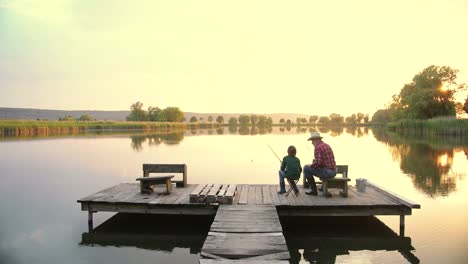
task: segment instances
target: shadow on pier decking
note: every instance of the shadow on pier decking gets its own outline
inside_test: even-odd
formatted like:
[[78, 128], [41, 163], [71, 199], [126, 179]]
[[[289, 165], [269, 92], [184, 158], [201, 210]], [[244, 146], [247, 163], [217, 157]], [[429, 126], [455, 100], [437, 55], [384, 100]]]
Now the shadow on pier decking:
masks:
[[[412, 253], [414, 249], [411, 243], [411, 238], [399, 236], [377, 218], [370, 216], [363, 216], [353, 217], [349, 216], [335, 217], [319, 216], [321, 217], [280, 217], [291, 258], [290, 263], [299, 263], [301, 259], [311, 263], [335, 263], [336, 257], [342, 255], [346, 255], [353, 251], [369, 250], [374, 251], [382, 250], [399, 252], [409, 263], [419, 263], [419, 259]], [[149, 215], [118, 213], [91, 231], [82, 234], [81, 246], [97, 246], [134, 247], [144, 249], [171, 252], [176, 248], [183, 248], [187, 249], [198, 258], [214, 217], [210, 216]]]

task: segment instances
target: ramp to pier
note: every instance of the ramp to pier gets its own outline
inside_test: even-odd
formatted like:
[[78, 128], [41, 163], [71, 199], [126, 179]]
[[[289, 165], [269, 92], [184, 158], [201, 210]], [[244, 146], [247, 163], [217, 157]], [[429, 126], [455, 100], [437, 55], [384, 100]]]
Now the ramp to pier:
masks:
[[256, 263], [283, 263], [289, 263], [289, 253], [275, 206], [255, 205], [250, 206], [246, 205], [220, 205], [209, 233], [202, 248], [200, 264], [219, 263], [248, 263], [252, 261]]

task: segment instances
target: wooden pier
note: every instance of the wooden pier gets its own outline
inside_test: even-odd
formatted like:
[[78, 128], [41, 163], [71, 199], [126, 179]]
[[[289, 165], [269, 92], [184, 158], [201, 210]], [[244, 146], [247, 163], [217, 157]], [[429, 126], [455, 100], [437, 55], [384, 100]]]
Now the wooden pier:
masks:
[[[93, 228], [93, 213], [102, 211], [111, 212], [157, 214], [196, 215], [216, 215], [202, 250], [200, 263], [206, 264], [215, 263], [240, 263], [241, 258], [258, 263], [288, 263], [289, 256], [278, 216], [357, 216], [396, 215], [400, 217], [400, 236], [404, 236], [404, 216], [412, 214], [412, 209], [421, 206], [368, 181], [365, 192], [358, 192], [355, 186], [349, 186], [348, 197], [341, 197], [338, 192], [332, 192], [332, 198], [305, 195], [303, 188], [298, 196], [292, 194], [287, 197], [276, 192], [280, 189], [278, 185], [233, 185], [213, 184], [219, 192], [215, 193], [206, 189], [207, 184], [201, 185], [191, 184], [181, 188], [172, 188], [171, 194], [166, 194], [165, 186], [150, 194], [142, 194], [138, 183], [125, 183], [119, 184], [78, 200], [81, 205], [81, 209], [88, 212], [88, 221], [90, 232]], [[200, 192], [205, 190], [207, 199], [200, 199]], [[218, 201], [228, 201], [226, 205]], [[195, 200], [195, 193], [199, 193]], [[221, 190], [225, 190], [221, 196]]]

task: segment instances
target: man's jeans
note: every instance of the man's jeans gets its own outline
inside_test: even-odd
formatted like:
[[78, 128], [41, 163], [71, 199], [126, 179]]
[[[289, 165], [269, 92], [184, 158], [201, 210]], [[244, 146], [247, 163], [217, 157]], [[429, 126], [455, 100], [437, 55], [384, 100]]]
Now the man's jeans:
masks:
[[327, 179], [332, 178], [336, 176], [336, 172], [335, 170], [320, 168], [313, 168], [307, 165], [303, 167], [304, 179], [306, 179], [310, 186], [313, 191], [317, 189], [314, 177], [312, 176], [316, 176], [320, 178], [324, 178]]

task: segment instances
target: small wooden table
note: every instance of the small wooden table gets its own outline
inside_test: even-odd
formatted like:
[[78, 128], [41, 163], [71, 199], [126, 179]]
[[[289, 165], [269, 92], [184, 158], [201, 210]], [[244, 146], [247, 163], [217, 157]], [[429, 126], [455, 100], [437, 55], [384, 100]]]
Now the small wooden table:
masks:
[[151, 193], [153, 192], [152, 185], [161, 184], [166, 184], [166, 193], [169, 194], [172, 190], [172, 183], [171, 179], [175, 176], [173, 175], [169, 175], [165, 176], [161, 176], [145, 177], [141, 177], [135, 180], [140, 181], [140, 189], [141, 193]]

